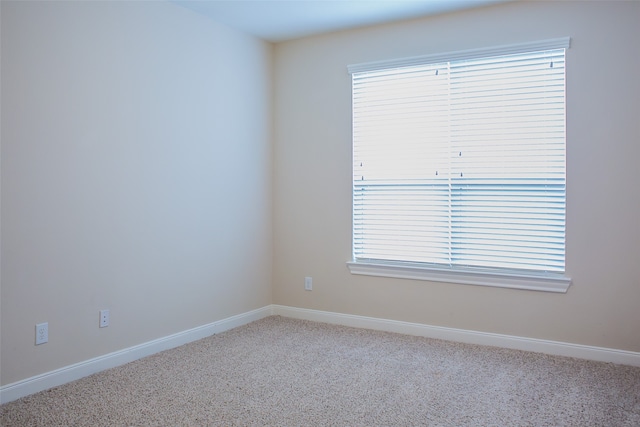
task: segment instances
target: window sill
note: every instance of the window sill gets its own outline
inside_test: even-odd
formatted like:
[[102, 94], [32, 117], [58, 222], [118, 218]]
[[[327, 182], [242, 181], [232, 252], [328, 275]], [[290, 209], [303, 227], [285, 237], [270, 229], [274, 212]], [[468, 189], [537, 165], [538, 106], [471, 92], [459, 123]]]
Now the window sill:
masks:
[[369, 261], [349, 261], [347, 265], [352, 275], [354, 274], [398, 278], [485, 286], [562, 293], [566, 293], [571, 283], [571, 279], [560, 274], [545, 273], [541, 274], [513, 271], [496, 272], [492, 271], [469, 269], [452, 269], [433, 267], [407, 263], [388, 263]]

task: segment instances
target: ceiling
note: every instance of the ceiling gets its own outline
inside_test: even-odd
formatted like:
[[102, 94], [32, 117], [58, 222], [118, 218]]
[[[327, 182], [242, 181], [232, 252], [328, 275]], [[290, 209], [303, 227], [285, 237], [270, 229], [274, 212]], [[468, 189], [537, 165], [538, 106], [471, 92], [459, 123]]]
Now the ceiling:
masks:
[[316, 34], [442, 13], [483, 6], [509, 0], [169, 0], [174, 3], [205, 15], [218, 22], [272, 42], [278, 42]]

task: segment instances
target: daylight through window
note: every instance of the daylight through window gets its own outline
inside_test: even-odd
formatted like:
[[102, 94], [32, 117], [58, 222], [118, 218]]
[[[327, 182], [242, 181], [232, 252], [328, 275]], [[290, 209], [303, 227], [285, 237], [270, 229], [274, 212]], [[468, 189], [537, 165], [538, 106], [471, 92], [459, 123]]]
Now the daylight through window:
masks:
[[565, 268], [565, 49], [568, 39], [562, 39], [558, 46], [530, 47], [518, 52], [470, 51], [447, 61], [446, 56], [352, 67], [353, 113], [353, 257], [355, 262], [410, 263], [456, 269], [489, 269], [562, 273]]

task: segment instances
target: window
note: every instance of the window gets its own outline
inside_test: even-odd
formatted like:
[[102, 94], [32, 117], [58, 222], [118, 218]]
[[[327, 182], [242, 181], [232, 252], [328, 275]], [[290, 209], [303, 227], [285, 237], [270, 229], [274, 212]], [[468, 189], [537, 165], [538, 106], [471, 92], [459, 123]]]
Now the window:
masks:
[[571, 282], [564, 277], [565, 265], [565, 50], [569, 45], [569, 38], [529, 44], [351, 66], [353, 114], [353, 262], [348, 263], [353, 273], [395, 276], [565, 292]]

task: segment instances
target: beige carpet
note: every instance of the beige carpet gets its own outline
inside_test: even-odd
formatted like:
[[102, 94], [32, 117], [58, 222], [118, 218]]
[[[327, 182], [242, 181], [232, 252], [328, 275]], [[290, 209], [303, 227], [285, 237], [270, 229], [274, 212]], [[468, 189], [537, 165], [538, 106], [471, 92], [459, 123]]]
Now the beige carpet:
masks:
[[3, 426], [394, 426], [640, 426], [640, 368], [448, 342], [290, 319], [274, 316], [171, 350], [0, 406], [0, 422]]

